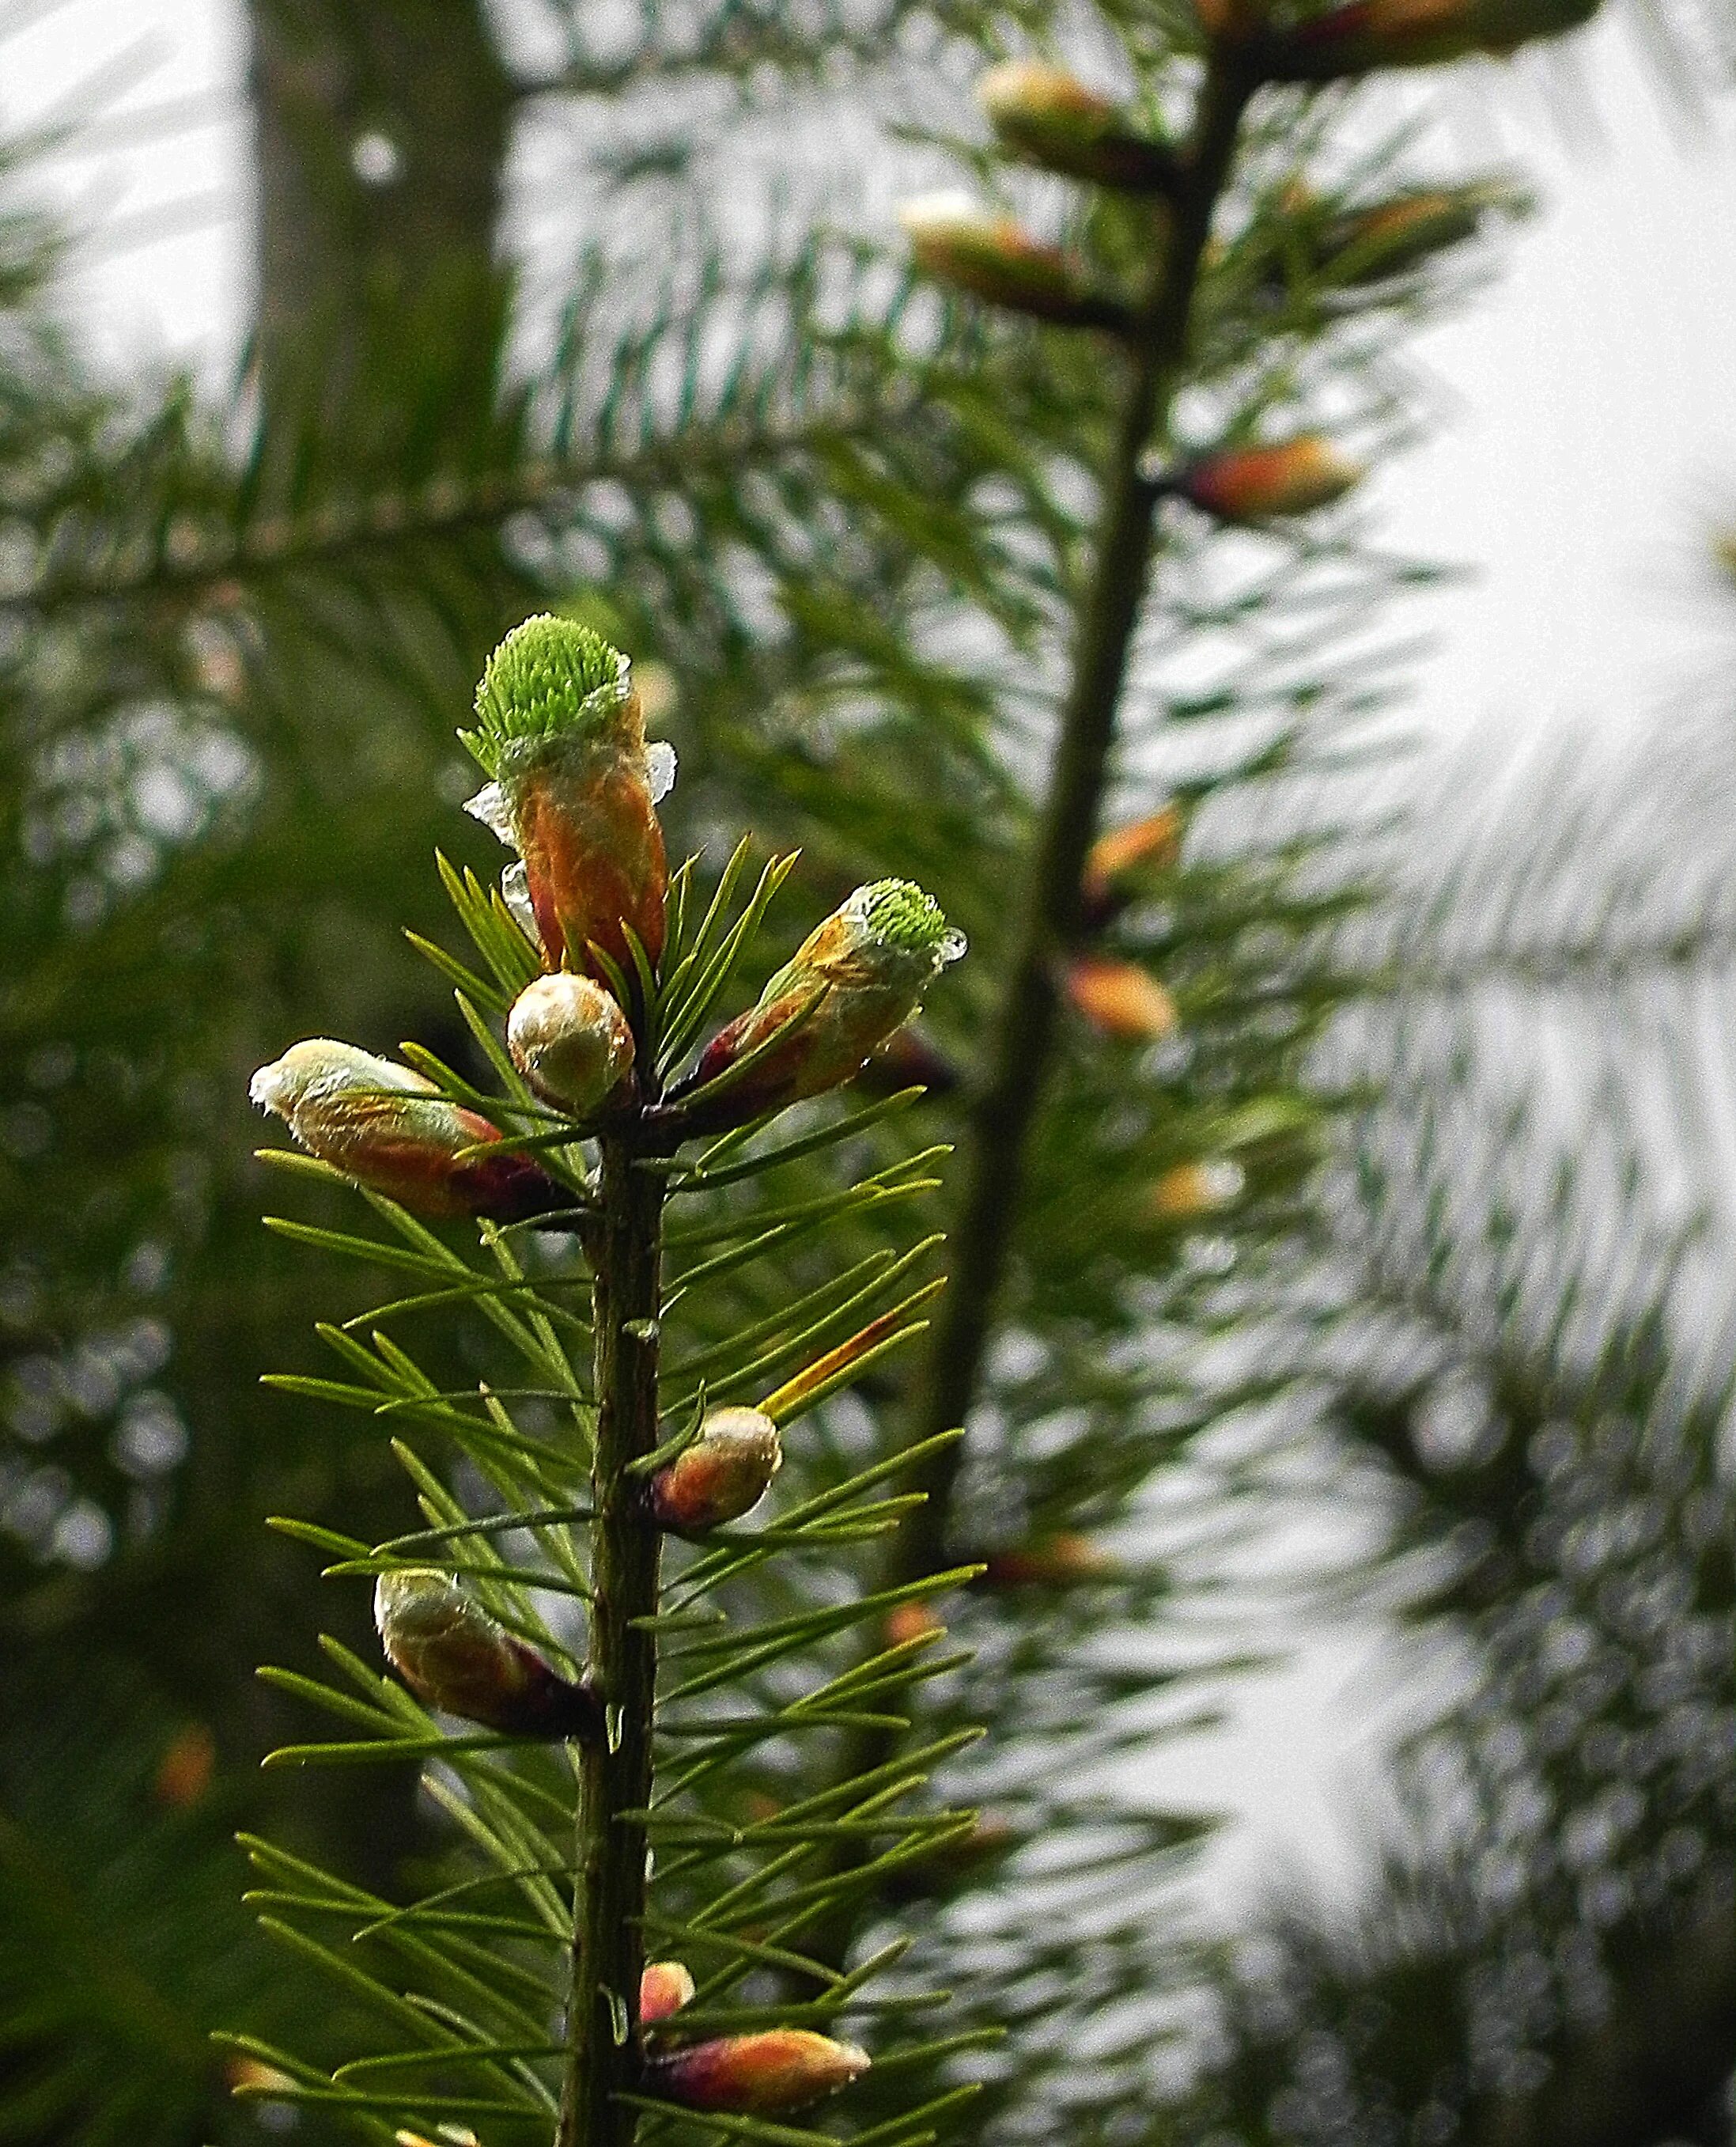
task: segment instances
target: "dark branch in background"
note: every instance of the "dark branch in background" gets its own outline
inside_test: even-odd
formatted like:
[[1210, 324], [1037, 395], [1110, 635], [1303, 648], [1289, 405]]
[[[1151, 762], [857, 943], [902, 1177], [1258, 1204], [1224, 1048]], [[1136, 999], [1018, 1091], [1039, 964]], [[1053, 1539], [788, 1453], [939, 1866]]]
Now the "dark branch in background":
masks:
[[[1145, 589], [1159, 493], [1143, 468], [1181, 378], [1199, 270], [1215, 211], [1231, 173], [1239, 125], [1256, 83], [1233, 60], [1213, 63], [1202, 88], [1192, 148], [1180, 165], [1159, 267], [1143, 317], [1104, 480], [1092, 579], [1080, 615], [1073, 667], [1008, 973], [1001, 987], [987, 1068], [968, 1127], [948, 1250], [951, 1274], [913, 1417], [912, 1441], [924, 1441], [965, 1423], [978, 1389], [1017, 1217], [1023, 1153], [1049, 1067], [1058, 1008], [1057, 963], [1082, 928], [1082, 870], [1098, 823], [1128, 655]], [[926, 1499], [898, 1537], [888, 1579], [896, 1584], [943, 1569], [963, 1441], [938, 1449], [910, 1479]], [[869, 1730], [850, 1741], [842, 1768], [846, 1779], [883, 1764], [894, 1746], [889, 1733]], [[815, 1942], [819, 1959], [841, 1961], [851, 1939], [851, 1920], [840, 1920]]]

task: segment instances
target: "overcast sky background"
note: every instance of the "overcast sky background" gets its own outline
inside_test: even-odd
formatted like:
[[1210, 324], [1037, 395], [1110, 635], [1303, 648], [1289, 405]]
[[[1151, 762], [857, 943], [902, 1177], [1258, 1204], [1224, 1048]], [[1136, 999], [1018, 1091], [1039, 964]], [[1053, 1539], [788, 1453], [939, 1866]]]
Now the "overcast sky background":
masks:
[[[1736, 676], [1736, 617], [1715, 598], [1705, 537], [1721, 513], [1736, 524], [1736, 98], [1691, 121], [1663, 89], [1630, 29], [1618, 17], [1576, 42], [1574, 68], [1590, 93], [1563, 98], [1563, 65], [1528, 55], [1508, 68], [1472, 69], [1439, 92], [1439, 147], [1466, 168], [1518, 162], [1543, 198], [1544, 212], [1513, 241], [1503, 278], [1463, 317], [1411, 345], [1409, 357], [1437, 434], [1374, 480], [1383, 533], [1398, 550], [1470, 565], [1474, 577], [1427, 603], [1438, 645], [1418, 677], [1414, 714], [1433, 733], [1538, 742], [1566, 723], [1621, 727], [1714, 675]], [[229, 0], [17, 0], [0, 10], [0, 131], [8, 136], [99, 98], [107, 116], [43, 168], [85, 241], [68, 293], [93, 352], [117, 368], [188, 360], [218, 383], [233, 367], [248, 304], [248, 198], [241, 10]], [[1248, 1819], [1218, 1865], [1220, 1884], [1243, 1895], [1280, 1854], [1328, 1875], [1348, 1853], [1343, 1818], [1373, 1777], [1372, 1722], [1362, 1708], [1373, 1636], [1348, 1628], [1265, 1684], [1229, 1730], [1158, 1759], [1154, 1789], [1244, 1805]]]

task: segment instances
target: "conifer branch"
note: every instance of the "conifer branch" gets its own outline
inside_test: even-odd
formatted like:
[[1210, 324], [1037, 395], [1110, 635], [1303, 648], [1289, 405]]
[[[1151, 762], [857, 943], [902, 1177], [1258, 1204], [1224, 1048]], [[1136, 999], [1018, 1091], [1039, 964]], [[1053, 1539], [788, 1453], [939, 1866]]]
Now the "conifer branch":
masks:
[[644, 1146], [627, 1132], [602, 1143], [601, 1202], [593, 1293], [596, 1426], [591, 1673], [604, 1710], [604, 1736], [583, 1748], [576, 1859], [578, 1871], [558, 2147], [624, 2147], [637, 2130], [637, 2113], [619, 2097], [636, 2084], [633, 2029], [643, 1959], [647, 1835], [643, 1814], [650, 1802], [660, 1532], [634, 1464], [657, 1447], [662, 1211], [666, 1195], [662, 1174], [635, 1169]]
[[[1081, 930], [1083, 869], [1099, 818], [1128, 659], [1146, 586], [1159, 493], [1143, 468], [1155, 433], [1163, 428], [1183, 364], [1199, 269], [1215, 210], [1231, 172], [1239, 124], [1256, 83], [1233, 57], [1213, 65], [1203, 87], [1192, 149], [1178, 173], [1168, 239], [1144, 316], [1104, 483], [1093, 580], [1080, 614], [1077, 647], [1009, 971], [1001, 991], [988, 1068], [965, 1142], [962, 1191], [949, 1242], [953, 1281], [941, 1318], [912, 1436], [919, 1440], [964, 1421], [976, 1396], [1017, 1212], [1023, 1154], [1048, 1068], [1058, 1005], [1057, 964]], [[956, 1444], [935, 1455], [920, 1482], [928, 1498], [898, 1554], [918, 1570], [940, 1564], [961, 1449]]]
[[[939, 1312], [910, 1435], [917, 1444], [964, 1423], [978, 1394], [1016, 1221], [1023, 1154], [1052, 1058], [1062, 959], [1084, 923], [1082, 882], [1105, 789], [1128, 656], [1145, 592], [1161, 493], [1144, 468], [1154, 436], [1163, 431], [1184, 367], [1195, 293], [1215, 211], [1231, 174], [1240, 124], [1257, 83], [1234, 55], [1213, 63], [1202, 87], [1191, 148], [1178, 166], [1162, 257], [1138, 323], [1100, 507], [1094, 572], [1079, 615], [1071, 687], [1065, 701], [1009, 969], [1000, 992], [987, 1070], [964, 1142], [963, 1180], [948, 1243], [952, 1281]], [[963, 1441], [934, 1446], [911, 1482], [925, 1497], [890, 1553], [891, 1579], [903, 1584], [943, 1569]], [[847, 1742], [841, 1779], [883, 1764], [897, 1743], [894, 1734], [870, 1729]], [[860, 1904], [852, 1896], [813, 1949], [829, 1965], [843, 1959]]]

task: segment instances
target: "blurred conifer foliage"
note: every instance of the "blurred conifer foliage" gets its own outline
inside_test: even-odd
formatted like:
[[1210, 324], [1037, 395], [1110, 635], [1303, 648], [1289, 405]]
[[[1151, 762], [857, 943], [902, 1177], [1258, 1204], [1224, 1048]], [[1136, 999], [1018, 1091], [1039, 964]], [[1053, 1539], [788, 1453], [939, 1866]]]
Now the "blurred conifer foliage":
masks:
[[[681, 780], [658, 810], [683, 883], [675, 962], [772, 873], [758, 931], [711, 947], [714, 1026], [859, 884], [908, 876], [968, 938], [971, 956], [853, 1084], [742, 1143], [727, 1130], [671, 1228], [691, 1290], [668, 1338], [679, 1388], [730, 1404], [763, 1400], [803, 1344], [917, 1252], [949, 1286], [908, 1320], [913, 1342], [822, 1399], [785, 1439], [763, 1507], [725, 1524], [683, 1482], [669, 1556], [657, 1881], [712, 2038], [823, 2025], [836, 2104], [778, 2115], [743, 2088], [738, 2056], [658, 2025], [688, 1987], [673, 1966], [646, 1984], [638, 2130], [782, 2146], [854, 2139], [1658, 2146], [1728, 2139], [1733, 2047], [1728, 742], [1717, 726], [1603, 770], [1576, 752], [1487, 802], [1486, 758], [1435, 794], [1398, 758], [1387, 719], [1414, 652], [1388, 606], [1431, 572], [1393, 559], [1353, 493], [1415, 423], [1404, 338], [1443, 306], [1473, 299], [1493, 236], [1523, 203], [1513, 176], [1425, 166], [1379, 85], [1466, 61], [1460, 95], [1498, 98], [1506, 58], [1589, 12], [1565, 0], [938, 6], [545, 2], [513, 34], [479, 0], [250, 0], [258, 313], [234, 400], [97, 377], [62, 324], [58, 237], [22, 204], [31, 145], [12, 151], [0, 223], [0, 2141], [193, 2147], [265, 2139], [628, 2136], [634, 2103], [574, 2129], [570, 2019], [551, 1933], [570, 1910], [574, 1778], [420, 1707], [450, 1604], [407, 1594], [386, 1640], [408, 1689], [378, 1672], [368, 1575], [403, 1564], [395, 1539], [525, 1510], [561, 1407], [509, 1351], [546, 1348], [580, 1303], [537, 1247], [441, 1221], [397, 1239], [332, 1183], [272, 1181], [289, 1228], [265, 1231], [246, 1099], [253, 1068], [318, 1036], [413, 1059], [459, 1100], [502, 1097], [501, 1017], [532, 943], [488, 895], [505, 861], [459, 805], [474, 784], [457, 731], [488, 653], [527, 613], [554, 610], [626, 648], [653, 738], [673, 743]], [[1245, 1943], [1225, 1936], [1199, 1884], [1213, 1822], [1164, 1795], [1163, 1740], [1208, 1724], [1242, 1691], [1252, 1655], [1348, 1606], [1390, 1619], [1408, 1703], [1365, 1892], [1276, 1909]], [[465, 1627], [473, 1649], [573, 1731], [586, 1652], [580, 1538], [484, 1532], [463, 1559], [503, 1628]], [[260, 1767], [328, 1757], [315, 1688], [349, 1664], [350, 1726], [383, 1763]], [[679, 1622], [721, 1589], [733, 1638]]]

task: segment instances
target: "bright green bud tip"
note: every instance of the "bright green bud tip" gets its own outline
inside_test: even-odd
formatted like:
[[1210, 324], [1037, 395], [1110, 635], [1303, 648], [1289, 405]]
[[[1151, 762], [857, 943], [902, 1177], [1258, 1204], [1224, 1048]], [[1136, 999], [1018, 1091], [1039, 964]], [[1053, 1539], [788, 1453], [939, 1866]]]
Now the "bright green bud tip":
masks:
[[880, 943], [914, 954], [933, 953], [942, 948], [952, 936], [941, 906], [914, 882], [888, 878], [859, 888], [851, 902], [870, 933]]
[[600, 635], [579, 622], [542, 613], [527, 619], [508, 633], [488, 660], [475, 700], [479, 730], [460, 734], [490, 774], [498, 773], [501, 751], [513, 741], [546, 738], [568, 729], [600, 729], [609, 713], [628, 698], [628, 659]]

